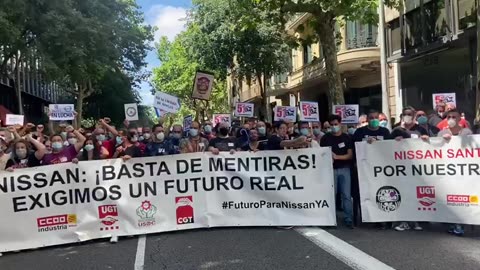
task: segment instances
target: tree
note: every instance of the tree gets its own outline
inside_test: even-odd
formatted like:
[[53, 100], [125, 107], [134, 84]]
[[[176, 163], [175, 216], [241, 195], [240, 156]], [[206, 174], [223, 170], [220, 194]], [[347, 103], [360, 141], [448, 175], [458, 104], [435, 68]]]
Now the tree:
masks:
[[193, 29], [189, 27], [183, 32], [178, 35], [171, 43], [165, 36], [157, 44], [157, 53], [162, 65], [154, 69], [152, 83], [154, 87], [152, 94], [159, 91], [173, 95], [181, 99], [182, 107], [179, 113], [174, 117], [170, 118], [169, 124], [175, 122], [179, 123], [186, 116], [191, 114], [196, 116], [197, 120], [211, 117], [214, 112], [224, 112], [228, 110], [226, 84], [224, 79], [221, 78], [217, 72], [216, 76], [216, 80], [213, 88], [210, 102], [194, 101], [191, 97], [194, 77], [197, 70], [206, 68], [201, 65], [186, 52], [190, 49], [185, 40], [191, 38]]
[[328, 78], [330, 104], [344, 104], [344, 94], [341, 76], [338, 68], [335, 26], [337, 22], [337, 18], [342, 18], [345, 20], [359, 20], [364, 22], [373, 23], [378, 20], [377, 9], [377, 0], [347, 0], [343, 1], [329, 0], [255, 0], [260, 9], [277, 11], [278, 17], [272, 19], [281, 22], [282, 27], [290, 16], [300, 13], [309, 13], [313, 15], [311, 19], [310, 24], [316, 35], [311, 39], [316, 39], [320, 41], [325, 59], [327, 80]]
[[263, 115], [268, 119], [270, 110], [266, 91], [267, 81], [272, 75], [287, 71], [288, 67], [287, 57], [289, 53], [289, 49], [282, 31], [275, 22], [269, 19], [274, 11], [260, 9], [250, 0], [194, 0], [192, 9], [189, 18], [189, 26], [194, 29], [192, 38], [187, 40], [190, 53], [202, 64], [212, 70], [216, 70], [221, 76], [225, 76], [228, 69], [233, 77], [250, 82], [252, 78], [256, 79], [260, 87], [263, 104], [262, 109]]

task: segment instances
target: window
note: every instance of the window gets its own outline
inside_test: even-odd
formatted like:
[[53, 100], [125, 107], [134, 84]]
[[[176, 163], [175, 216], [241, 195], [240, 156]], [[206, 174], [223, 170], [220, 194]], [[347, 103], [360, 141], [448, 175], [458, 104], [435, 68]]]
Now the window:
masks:
[[312, 62], [313, 58], [312, 50], [311, 45], [311, 44], [307, 45], [303, 45], [303, 65], [306, 65]]
[[447, 18], [445, 4], [445, 0], [438, 0], [436, 1], [432, 1], [425, 4], [424, 5], [425, 22], [426, 40], [427, 43], [432, 43], [436, 41], [441, 37], [446, 36], [450, 30], [447, 22]]
[[401, 34], [400, 21], [398, 18], [386, 24], [388, 25], [387, 32], [387, 41], [389, 56], [391, 56], [401, 52]]
[[458, 0], [458, 17], [459, 29], [464, 29], [469, 28], [476, 25], [476, 1], [474, 0]]
[[356, 21], [352, 22], [353, 21], [347, 21], [346, 28], [346, 35], [347, 49], [363, 48], [368, 47], [372, 47], [376, 46], [377, 32], [378, 32], [377, 27], [367, 24], [363, 24]]

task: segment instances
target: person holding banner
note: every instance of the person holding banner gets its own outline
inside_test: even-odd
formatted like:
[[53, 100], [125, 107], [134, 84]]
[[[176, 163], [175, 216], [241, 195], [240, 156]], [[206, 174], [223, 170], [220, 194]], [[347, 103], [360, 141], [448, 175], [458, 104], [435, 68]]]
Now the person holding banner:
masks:
[[107, 159], [110, 155], [108, 151], [101, 143], [102, 142], [97, 141], [95, 137], [93, 136], [92, 136], [87, 139], [81, 152], [80, 159], [82, 161], [87, 161], [98, 160]]
[[440, 130], [435, 126], [433, 126], [428, 123], [428, 119], [425, 112], [423, 111], [417, 111], [416, 114], [415, 118], [418, 125], [426, 130], [429, 137], [436, 137], [438, 133]]
[[433, 126], [437, 126], [446, 116], [445, 109], [446, 111], [446, 105], [444, 102], [440, 102], [436, 104], [435, 109], [435, 113], [434, 113], [429, 116], [428, 123], [429, 124]]
[[278, 122], [275, 127], [275, 131], [273, 135], [269, 139], [267, 143], [267, 150], [282, 150], [292, 148], [303, 148], [308, 145], [307, 139], [305, 136], [301, 136], [293, 140], [288, 140], [287, 129], [287, 124], [283, 122]]
[[[468, 128], [460, 126], [461, 115], [456, 109], [450, 111], [446, 114], [446, 118], [448, 123], [448, 128], [440, 131], [437, 137], [443, 137], [447, 142], [454, 136], [464, 136], [473, 135], [473, 132]], [[460, 224], [455, 224], [450, 226], [449, 227], [448, 232], [455, 235], [459, 236], [463, 236], [464, 232], [464, 226]]]
[[230, 127], [228, 122], [221, 122], [218, 127], [218, 130], [217, 137], [213, 139], [209, 142], [209, 148], [208, 146], [209, 151], [218, 156], [219, 152], [228, 152], [233, 150], [234, 151], [237, 147], [236, 137], [229, 136]]
[[169, 140], [167, 140], [164, 131], [163, 126], [159, 124], [152, 126], [153, 134], [152, 142], [151, 140], [146, 146], [146, 156], [159, 156], [176, 154], [173, 148], [173, 146]]
[[[438, 123], [437, 127], [440, 131], [441, 130], [448, 128], [448, 119], [446, 118], [439, 123]], [[470, 124], [464, 118], [460, 118], [459, 125], [460, 126], [463, 128], [470, 128]], [[454, 105], [452, 104], [447, 104], [446, 109], [447, 114], [449, 111], [454, 110], [456, 109]]]
[[42, 165], [48, 165], [64, 163], [71, 162], [76, 158], [79, 152], [83, 147], [86, 139], [78, 130], [74, 130], [73, 126], [69, 126], [65, 129], [67, 133], [72, 133], [76, 136], [77, 140], [74, 145], [64, 146], [64, 138], [60, 135], [52, 135], [50, 139], [52, 146], [52, 153], [44, 155], [42, 162]]
[[417, 124], [414, 120], [416, 114], [414, 108], [410, 107], [405, 107], [402, 111], [402, 120], [400, 125], [394, 128], [390, 136], [398, 140], [410, 138], [421, 138], [425, 140], [428, 139], [428, 132], [422, 127]]
[[334, 184], [336, 193], [340, 192], [342, 206], [344, 213], [344, 222], [347, 227], [353, 229], [353, 207], [351, 189], [351, 170], [353, 163], [353, 151], [354, 145], [350, 136], [342, 132], [341, 125], [341, 117], [338, 115], [331, 115], [328, 120], [332, 131], [322, 137], [320, 144], [323, 147], [331, 147], [332, 151], [334, 174]]
[[140, 148], [134, 144], [138, 141], [137, 133], [135, 132], [128, 132], [124, 130], [119, 133], [119, 137], [117, 137], [117, 143], [118, 145], [115, 152], [113, 156], [113, 158], [121, 158], [125, 161], [129, 160], [132, 158], [142, 157], [142, 154]]
[[[42, 160], [45, 154], [46, 150], [45, 146], [43, 144], [32, 138], [31, 133], [26, 136], [27, 140], [21, 139], [16, 141], [13, 145], [13, 149], [10, 158], [6, 164], [6, 171], [12, 172], [16, 169], [36, 167], [41, 165], [40, 161]], [[33, 151], [31, 145], [35, 147], [36, 151]]]
[[[6, 139], [5, 136], [0, 135], [0, 171], [4, 171], [6, 167], [6, 165], [11, 156], [11, 153], [7, 152], [9, 147]], [[0, 130], [1, 133], [4, 130]]]
[[261, 121], [259, 121], [258, 123], [257, 121], [256, 127], [257, 133], [258, 131], [259, 139], [260, 141], [265, 140], [265, 141], [268, 140], [268, 133], [267, 128], [265, 122]]
[[312, 127], [312, 132], [313, 136], [312, 139], [314, 139], [317, 143], [321, 144], [320, 143], [321, 138], [325, 135], [322, 131], [321, 128], [321, 122], [313, 122], [311, 123]]
[[209, 141], [206, 139], [200, 136], [199, 129], [200, 131], [200, 125], [198, 121], [192, 121], [191, 127], [188, 133], [188, 138], [185, 138], [181, 140], [179, 145], [180, 147], [180, 152], [183, 153], [187, 153], [204, 152], [209, 146]]
[[253, 152], [262, 151], [266, 149], [266, 143], [263, 143], [259, 141], [259, 135], [257, 130], [255, 129], [250, 129], [248, 139], [249, 137], [248, 143], [243, 145], [244, 146], [237, 146], [237, 151], [249, 151]]
[[366, 141], [370, 143], [376, 140], [384, 140], [390, 138], [390, 133], [388, 129], [380, 126], [379, 115], [379, 111], [372, 110], [368, 115], [368, 125], [358, 128], [354, 134], [354, 142], [361, 141]]
[[201, 134], [203, 138], [207, 139], [209, 141], [216, 137], [215, 136], [213, 133], [213, 127], [211, 122], [210, 121], [206, 121], [204, 124], [203, 129], [203, 133]]

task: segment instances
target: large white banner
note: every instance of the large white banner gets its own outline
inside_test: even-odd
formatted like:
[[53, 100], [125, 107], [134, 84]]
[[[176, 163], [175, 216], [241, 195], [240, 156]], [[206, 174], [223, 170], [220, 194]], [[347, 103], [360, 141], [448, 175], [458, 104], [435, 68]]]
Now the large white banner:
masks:
[[0, 183], [0, 205], [2, 220], [0, 224], [0, 252], [69, 243], [104, 237], [130, 235], [219, 226], [274, 226], [299, 225], [331, 226], [336, 224], [333, 190], [333, 174], [330, 148], [277, 151], [227, 153], [216, 156], [205, 153], [134, 159], [124, 162], [120, 159], [64, 164], [17, 170], [12, 173], [1, 174]]
[[480, 192], [480, 135], [464, 137], [454, 137], [448, 142], [441, 138], [430, 138], [430, 142], [425, 142], [420, 139], [411, 139], [400, 141], [377, 141], [371, 144], [357, 141], [356, 145], [362, 214], [364, 222], [399, 221], [424, 221], [469, 224], [480, 224], [480, 209], [478, 199]]

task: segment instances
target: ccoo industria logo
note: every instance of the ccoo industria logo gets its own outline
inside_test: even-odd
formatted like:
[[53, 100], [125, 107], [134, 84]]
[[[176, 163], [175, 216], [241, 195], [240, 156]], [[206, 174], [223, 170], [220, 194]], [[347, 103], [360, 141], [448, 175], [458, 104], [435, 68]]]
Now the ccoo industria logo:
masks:
[[65, 230], [69, 228], [69, 227], [73, 227], [77, 225], [77, 218], [75, 214], [64, 214], [62, 215], [51, 216], [45, 217], [37, 218], [37, 222], [38, 232], [44, 232], [61, 230]]

